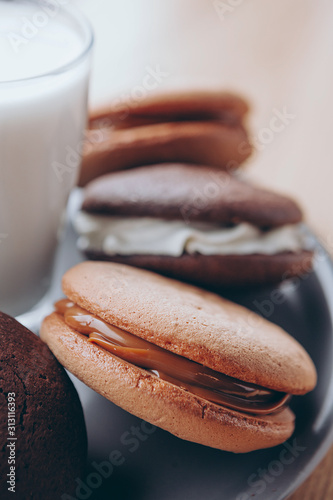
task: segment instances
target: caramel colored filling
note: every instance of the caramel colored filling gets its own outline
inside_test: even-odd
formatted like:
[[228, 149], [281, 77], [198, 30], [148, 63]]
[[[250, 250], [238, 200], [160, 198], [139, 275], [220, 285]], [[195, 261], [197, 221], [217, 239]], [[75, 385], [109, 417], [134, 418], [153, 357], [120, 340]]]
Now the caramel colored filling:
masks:
[[216, 404], [247, 413], [260, 414], [269, 414], [280, 410], [286, 406], [290, 397], [286, 394], [274, 391], [230, 377], [160, 347], [130, 333], [107, 323], [98, 317], [81, 308], [66, 298], [55, 303], [55, 311], [64, 316], [65, 323], [81, 334], [88, 336], [88, 340], [96, 344], [118, 357], [132, 364], [149, 371], [158, 377]]
[[126, 117], [126, 109], [122, 115], [123, 116], [113, 116], [107, 113], [102, 113], [98, 116], [90, 120], [89, 126], [91, 130], [101, 128], [101, 123], [104, 128], [116, 129], [117, 130], [133, 128], [142, 126], [163, 124], [164, 123], [187, 122], [218, 122], [230, 125], [239, 125], [241, 121], [240, 117], [234, 115], [233, 111], [219, 110], [218, 112], [210, 111], [209, 110], [195, 113], [183, 111], [172, 115], [166, 115], [162, 113], [153, 113], [131, 114]]

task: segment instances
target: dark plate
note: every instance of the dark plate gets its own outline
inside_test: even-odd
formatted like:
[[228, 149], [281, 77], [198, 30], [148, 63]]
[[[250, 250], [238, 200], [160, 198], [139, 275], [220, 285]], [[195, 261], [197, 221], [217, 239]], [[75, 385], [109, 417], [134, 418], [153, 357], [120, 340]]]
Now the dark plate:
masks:
[[[168, 500], [201, 499], [218, 500], [227, 499], [240, 500], [265, 499], [276, 500], [285, 498], [301, 484], [316, 466], [333, 442], [333, 377], [332, 326], [333, 269], [330, 259], [318, 244], [318, 252], [315, 262], [315, 273], [286, 282], [278, 287], [261, 290], [251, 290], [230, 294], [230, 298], [262, 314], [288, 331], [307, 349], [315, 363], [318, 371], [318, 384], [315, 390], [307, 396], [293, 398], [291, 405], [296, 414], [296, 432], [286, 444], [271, 449], [240, 455], [219, 451], [181, 440], [162, 430], [156, 429], [117, 407], [84, 385], [73, 377], [84, 408], [89, 440], [89, 455], [86, 475], [78, 480], [77, 498], [124, 500]], [[63, 272], [81, 259], [75, 248], [75, 236], [69, 228], [66, 239], [59, 253], [51, 299], [60, 297], [60, 277]]]

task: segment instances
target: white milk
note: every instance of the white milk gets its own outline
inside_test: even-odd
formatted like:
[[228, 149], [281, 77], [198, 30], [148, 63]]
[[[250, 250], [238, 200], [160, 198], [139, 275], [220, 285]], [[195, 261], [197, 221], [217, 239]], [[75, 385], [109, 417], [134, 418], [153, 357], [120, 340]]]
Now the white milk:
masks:
[[[76, 180], [82, 141], [82, 135], [85, 124], [89, 67], [89, 55], [84, 56], [64, 72], [60, 68], [76, 60], [88, 46], [90, 37], [78, 24], [74, 27], [65, 22], [63, 14], [54, 11], [51, 18], [51, 9], [47, 17], [41, 6], [26, 3], [14, 4], [8, 1], [0, 1], [0, 220], [0, 310], [15, 315], [25, 312], [41, 299], [49, 287], [54, 253], [57, 246], [60, 221], [63, 215], [69, 193]], [[39, 78], [33, 77], [53, 71], [55, 73]], [[16, 82], [9, 81], [25, 78], [29, 79]]]

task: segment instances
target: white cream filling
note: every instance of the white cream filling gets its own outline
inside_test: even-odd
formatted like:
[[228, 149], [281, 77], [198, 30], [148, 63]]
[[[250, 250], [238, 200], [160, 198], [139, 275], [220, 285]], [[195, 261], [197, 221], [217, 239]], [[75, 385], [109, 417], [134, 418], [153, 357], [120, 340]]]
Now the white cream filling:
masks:
[[288, 225], [267, 231], [262, 231], [258, 228], [248, 223], [241, 223], [232, 227], [222, 227], [216, 224], [200, 223], [187, 224], [183, 221], [171, 221], [155, 218], [142, 217], [134, 218], [105, 216], [90, 214], [79, 211], [74, 220], [74, 226], [79, 235], [78, 245], [81, 250], [102, 252], [107, 255], [164, 255], [177, 257], [185, 253], [192, 254], [197, 253], [205, 255], [244, 255], [257, 253], [271, 255], [285, 251], [299, 252], [306, 247], [306, 237], [300, 224]]

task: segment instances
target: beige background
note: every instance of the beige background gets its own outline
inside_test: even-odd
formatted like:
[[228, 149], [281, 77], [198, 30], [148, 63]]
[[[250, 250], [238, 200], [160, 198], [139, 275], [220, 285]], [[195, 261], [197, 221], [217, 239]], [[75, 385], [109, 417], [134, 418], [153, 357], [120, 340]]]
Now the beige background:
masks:
[[[329, 0], [224, 0], [225, 11], [212, 0], [124, 0], [120, 1], [94, 0], [71, 0], [82, 8], [95, 27], [96, 39], [90, 101], [92, 107], [117, 98], [135, 94], [135, 88], [142, 85], [149, 69], [158, 66], [166, 75], [159, 84], [157, 90], [170, 88], [207, 87], [235, 90], [250, 99], [252, 111], [249, 122], [253, 136], [259, 144], [259, 150], [248, 164], [248, 172], [262, 184], [293, 194], [302, 204], [309, 222], [333, 252], [333, 222], [331, 214], [333, 207], [333, 163], [331, 157], [333, 122], [332, 104], [333, 70], [333, 2]], [[292, 498], [296, 500], [325, 500], [333, 497], [333, 483], [330, 479], [333, 468], [333, 450], [313, 476]], [[281, 130], [273, 132], [267, 131], [276, 110], [293, 115]]]
[[333, 122], [332, 104], [333, 68], [333, 2], [329, 0], [278, 0], [227, 0], [220, 3], [230, 7], [224, 14], [213, 0], [125, 0], [121, 2], [101, 0], [74, 0], [88, 16], [95, 28], [96, 40], [91, 91], [91, 105], [95, 106], [120, 95], [131, 94], [136, 85], [141, 85], [149, 67], [154, 69], [157, 65], [170, 75], [163, 79], [157, 90], [173, 87], [209, 87], [232, 89], [240, 92], [250, 100], [253, 110], [250, 121], [254, 137], [258, 138], [273, 116], [273, 109], [285, 110], [295, 116], [283, 131], [275, 133], [272, 141], [266, 144], [260, 143], [261, 149], [249, 163], [251, 173], [262, 183], [292, 194], [303, 204], [309, 222], [326, 241], [329, 234], [333, 241], [333, 222], [330, 215], [333, 205], [331, 184], [333, 180], [331, 153]]

